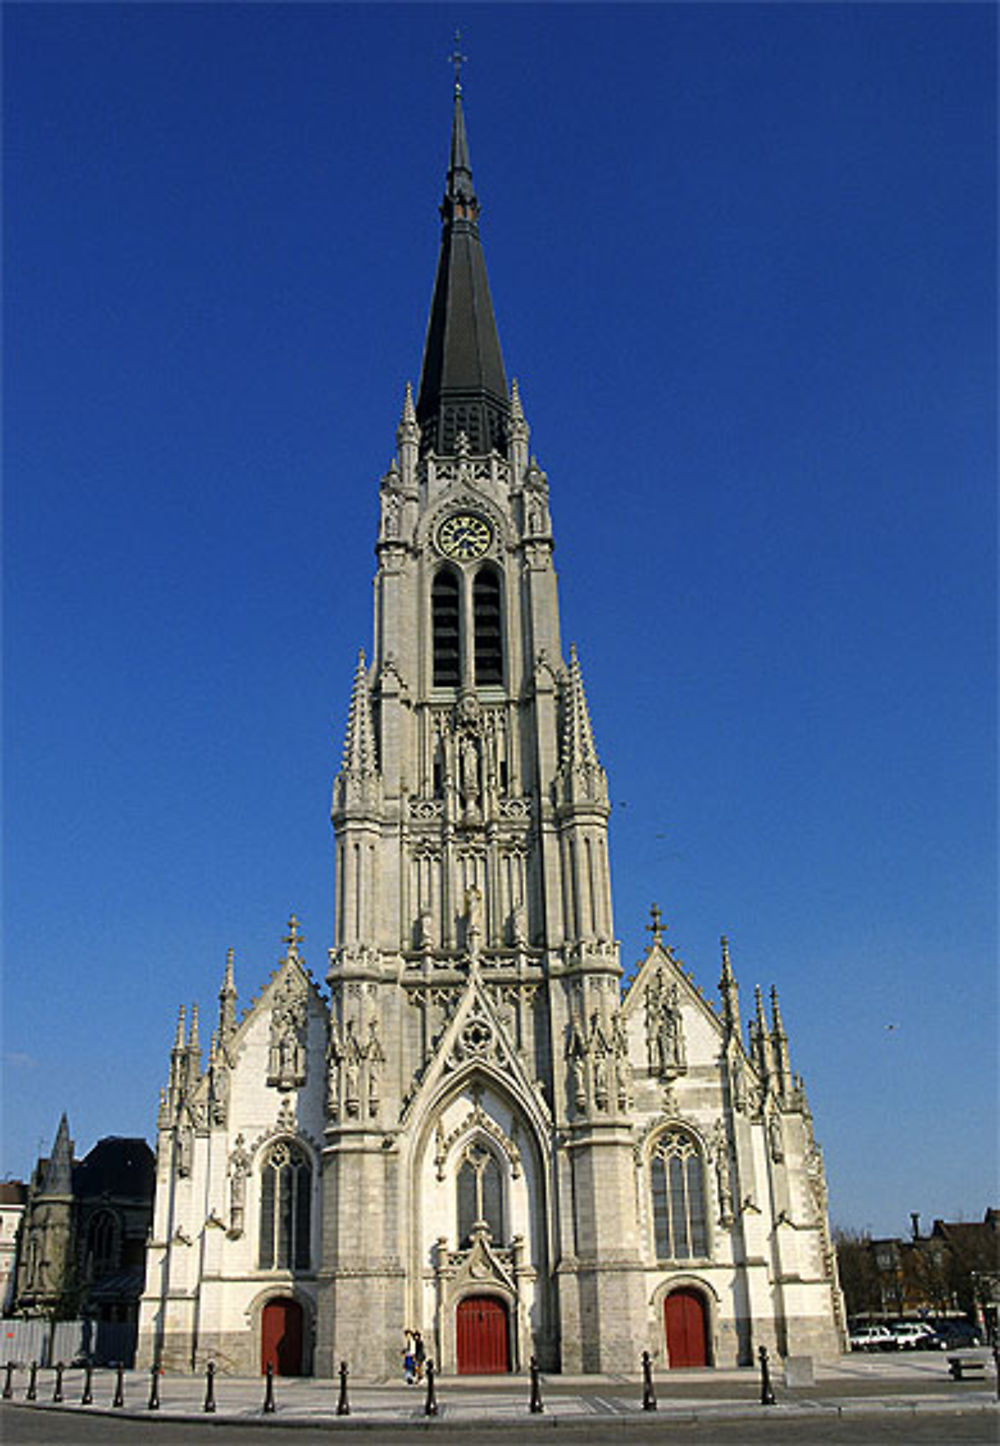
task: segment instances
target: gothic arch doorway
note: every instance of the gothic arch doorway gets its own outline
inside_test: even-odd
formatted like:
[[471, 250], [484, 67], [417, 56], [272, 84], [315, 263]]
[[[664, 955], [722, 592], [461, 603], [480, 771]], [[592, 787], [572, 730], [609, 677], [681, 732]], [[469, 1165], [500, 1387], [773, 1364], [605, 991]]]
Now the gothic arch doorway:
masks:
[[672, 1291], [665, 1297], [664, 1309], [667, 1361], [671, 1369], [709, 1365], [708, 1328], [708, 1313], [705, 1299], [700, 1292], [687, 1286]]
[[263, 1308], [261, 1319], [261, 1372], [265, 1373], [269, 1363], [275, 1375], [294, 1376], [302, 1375], [303, 1339], [303, 1313], [301, 1305], [289, 1297], [269, 1300]]
[[509, 1326], [507, 1305], [501, 1300], [493, 1296], [475, 1295], [464, 1298], [458, 1305], [456, 1317], [456, 1344], [457, 1370], [459, 1374], [490, 1374], [507, 1373], [510, 1369]]

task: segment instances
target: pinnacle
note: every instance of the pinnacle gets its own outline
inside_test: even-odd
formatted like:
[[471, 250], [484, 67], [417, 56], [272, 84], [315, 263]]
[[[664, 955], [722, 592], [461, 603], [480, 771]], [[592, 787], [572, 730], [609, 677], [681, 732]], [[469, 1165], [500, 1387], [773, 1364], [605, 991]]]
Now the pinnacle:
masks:
[[575, 644], [571, 644], [566, 708], [564, 740], [565, 760], [571, 766], [599, 766], [586, 699], [580, 666]]
[[367, 777], [375, 774], [376, 766], [374, 734], [367, 685], [367, 673], [364, 650], [358, 652], [358, 660], [352, 690], [342, 762], [343, 772], [359, 777]]

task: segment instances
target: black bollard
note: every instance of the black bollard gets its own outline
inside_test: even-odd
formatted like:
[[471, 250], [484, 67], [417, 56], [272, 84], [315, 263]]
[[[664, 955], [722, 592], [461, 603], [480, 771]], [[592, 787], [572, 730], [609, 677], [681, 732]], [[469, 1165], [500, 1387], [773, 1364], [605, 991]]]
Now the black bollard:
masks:
[[434, 1361], [429, 1359], [426, 1363], [426, 1380], [427, 1384], [425, 1404], [423, 1414], [427, 1417], [436, 1417], [438, 1413], [438, 1407], [435, 1390], [435, 1374]]
[[64, 1363], [60, 1361], [55, 1365], [55, 1381], [52, 1399], [53, 1403], [62, 1403], [64, 1399], [63, 1390], [63, 1383]]
[[996, 1398], [1000, 1402], [1000, 1342], [995, 1342], [993, 1346], [993, 1357], [996, 1379]]
[[543, 1413], [544, 1408], [541, 1396], [540, 1383], [540, 1375], [536, 1357], [532, 1356], [530, 1360], [530, 1374], [531, 1386], [529, 1406], [529, 1412], [533, 1414]]
[[151, 1368], [150, 1375], [150, 1390], [147, 1405], [147, 1410], [157, 1410], [160, 1408], [159, 1391], [159, 1366], [155, 1361]]
[[93, 1366], [89, 1359], [85, 1364], [85, 1370], [83, 1390], [81, 1398], [81, 1405], [90, 1405], [93, 1401], [92, 1384]]
[[29, 1372], [29, 1381], [25, 1399], [29, 1401], [35, 1401], [37, 1398], [37, 1374], [38, 1366], [36, 1361], [32, 1361]]
[[341, 1361], [339, 1371], [339, 1377], [340, 1383], [338, 1403], [336, 1409], [336, 1416], [348, 1416], [350, 1412], [347, 1387], [348, 1369], [346, 1361]]
[[657, 1401], [653, 1384], [651, 1358], [648, 1351], [642, 1351], [643, 1391], [642, 1408], [645, 1411], [657, 1411]]
[[124, 1408], [124, 1367], [122, 1363], [118, 1363], [116, 1371], [116, 1383], [114, 1397], [112, 1403], [114, 1409]]
[[758, 1355], [761, 1373], [761, 1404], [767, 1406], [776, 1404], [776, 1399], [771, 1384], [768, 1360], [768, 1354], [766, 1349], [763, 1345], [759, 1347]]
[[208, 1361], [206, 1368], [206, 1390], [203, 1408], [204, 1413], [215, 1413], [216, 1407], [214, 1392], [214, 1377], [216, 1368], [214, 1362]]
[[262, 1414], [273, 1414], [275, 1411], [274, 1388], [273, 1383], [273, 1368], [270, 1362], [266, 1365], [266, 1376], [265, 1395], [262, 1410]]
[[13, 1398], [13, 1381], [14, 1363], [11, 1361], [7, 1361], [5, 1369], [5, 1381], [2, 1393], [2, 1399], [8, 1400]]

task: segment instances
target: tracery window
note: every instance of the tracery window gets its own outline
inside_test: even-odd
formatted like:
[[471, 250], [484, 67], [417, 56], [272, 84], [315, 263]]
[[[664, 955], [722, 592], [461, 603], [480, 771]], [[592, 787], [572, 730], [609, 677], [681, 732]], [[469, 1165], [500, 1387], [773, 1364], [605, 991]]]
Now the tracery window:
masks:
[[708, 1241], [704, 1161], [698, 1142], [684, 1130], [671, 1129], [661, 1137], [654, 1148], [651, 1164], [651, 1188], [656, 1258], [679, 1260], [703, 1257], [708, 1254]]
[[118, 1235], [117, 1222], [113, 1213], [108, 1210], [99, 1210], [91, 1218], [87, 1228], [86, 1261], [91, 1279], [99, 1279], [113, 1272], [118, 1263]]
[[274, 1144], [267, 1153], [261, 1172], [259, 1259], [260, 1269], [284, 1269], [307, 1270], [310, 1265], [310, 1241], [312, 1169], [305, 1151], [294, 1142], [283, 1140]]
[[458, 686], [461, 680], [460, 601], [460, 585], [458, 575], [449, 567], [442, 567], [436, 575], [432, 587], [433, 681], [434, 686]]
[[500, 1165], [492, 1151], [478, 1141], [473, 1141], [463, 1151], [457, 1175], [458, 1238], [461, 1249], [469, 1245], [474, 1227], [484, 1225], [488, 1227], [492, 1241], [496, 1244], [504, 1239], [503, 1202], [503, 1183]]
[[477, 572], [473, 585], [475, 679], [476, 685], [503, 684], [503, 651], [500, 576], [494, 567], [486, 565]]

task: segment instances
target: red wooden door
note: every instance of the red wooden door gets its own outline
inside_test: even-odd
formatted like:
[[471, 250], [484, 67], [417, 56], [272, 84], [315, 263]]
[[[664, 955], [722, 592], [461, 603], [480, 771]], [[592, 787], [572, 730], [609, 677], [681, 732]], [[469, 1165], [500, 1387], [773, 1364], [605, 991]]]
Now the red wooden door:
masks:
[[266, 1303], [262, 1314], [261, 1337], [261, 1369], [264, 1373], [269, 1363], [276, 1375], [293, 1376], [302, 1374], [302, 1356], [303, 1324], [302, 1309], [298, 1302], [290, 1299], [277, 1299]]
[[670, 1293], [665, 1300], [665, 1322], [668, 1365], [672, 1368], [704, 1366], [708, 1364], [707, 1321], [704, 1299], [696, 1291], [682, 1288]]
[[460, 1301], [457, 1312], [457, 1369], [459, 1374], [484, 1374], [505, 1373], [509, 1371], [508, 1315], [505, 1304], [496, 1298], [485, 1296], [472, 1296]]

